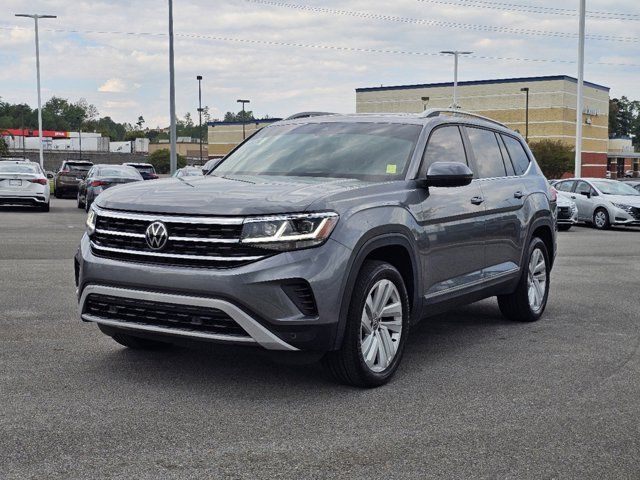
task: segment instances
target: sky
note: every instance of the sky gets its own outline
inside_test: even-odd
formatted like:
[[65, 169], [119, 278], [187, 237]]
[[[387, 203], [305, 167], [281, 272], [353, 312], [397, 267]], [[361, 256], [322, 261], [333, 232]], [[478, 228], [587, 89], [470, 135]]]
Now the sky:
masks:
[[[355, 89], [360, 87], [452, 81], [452, 58], [437, 54], [443, 50], [469, 50], [475, 53], [460, 62], [459, 80], [469, 80], [563, 74], [577, 76], [577, 16], [578, 0], [565, 1], [483, 0], [311, 0], [174, 0], [176, 111], [180, 118], [188, 111], [197, 119], [198, 93], [196, 75], [202, 75], [203, 105], [208, 105], [213, 118], [223, 118], [225, 111], [238, 111], [237, 98], [251, 99], [248, 108], [257, 116], [284, 117], [296, 112], [316, 110], [346, 113], [355, 111]], [[14, 13], [54, 14], [59, 18], [39, 21], [43, 102], [54, 95], [75, 101], [82, 97], [96, 106], [101, 116], [109, 115], [116, 121], [133, 123], [143, 114], [147, 127], [166, 126], [169, 122], [168, 12], [167, 1], [3, 0], [0, 15], [0, 96], [5, 102], [37, 104], [33, 20], [14, 17]], [[611, 97], [640, 98], [640, 3], [636, 0], [587, 0], [585, 80], [611, 87]]]

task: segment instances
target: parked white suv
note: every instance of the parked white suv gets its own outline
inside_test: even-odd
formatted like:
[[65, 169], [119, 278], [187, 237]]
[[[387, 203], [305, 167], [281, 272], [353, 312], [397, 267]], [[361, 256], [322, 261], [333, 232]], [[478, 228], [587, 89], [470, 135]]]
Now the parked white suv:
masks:
[[640, 225], [640, 193], [631, 186], [619, 181], [614, 180], [590, 178], [574, 178], [561, 181], [554, 185], [560, 195], [567, 196], [576, 203], [578, 210], [578, 220], [590, 223], [597, 229], [605, 229], [613, 225]]
[[38, 207], [44, 211], [49, 211], [50, 199], [50, 189], [48, 179], [38, 164], [22, 159], [0, 160], [0, 205], [25, 205]]

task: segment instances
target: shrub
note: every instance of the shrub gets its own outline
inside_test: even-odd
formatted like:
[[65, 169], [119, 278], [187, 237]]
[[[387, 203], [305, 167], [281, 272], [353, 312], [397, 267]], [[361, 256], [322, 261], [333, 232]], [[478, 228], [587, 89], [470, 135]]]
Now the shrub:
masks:
[[572, 171], [574, 164], [574, 149], [559, 140], [541, 140], [530, 143], [530, 147], [535, 157], [545, 176], [550, 179], [557, 178], [561, 178], [564, 173]]
[[[170, 151], [167, 149], [161, 149], [156, 151], [149, 155], [149, 161], [154, 167], [157, 173], [162, 174], [170, 173]], [[187, 164], [186, 159], [182, 156], [178, 154], [177, 157], [177, 168], [184, 168]]]

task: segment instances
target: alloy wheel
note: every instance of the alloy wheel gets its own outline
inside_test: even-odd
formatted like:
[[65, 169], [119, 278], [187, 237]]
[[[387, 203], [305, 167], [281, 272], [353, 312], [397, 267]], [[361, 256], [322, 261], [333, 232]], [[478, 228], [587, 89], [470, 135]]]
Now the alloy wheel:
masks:
[[595, 213], [594, 220], [595, 223], [597, 228], [604, 228], [606, 225], [607, 221], [607, 217], [606, 213], [602, 210], [600, 210]]
[[529, 305], [534, 313], [538, 313], [543, 308], [547, 285], [547, 274], [546, 263], [544, 255], [540, 249], [536, 248], [532, 253], [530, 258], [528, 270], [528, 280], [527, 284], [528, 288], [528, 295]]
[[382, 279], [374, 284], [367, 295], [361, 318], [361, 352], [364, 360], [369, 369], [374, 372], [382, 372], [391, 364], [397, 352], [402, 332], [403, 309], [400, 294], [394, 283], [386, 279]]

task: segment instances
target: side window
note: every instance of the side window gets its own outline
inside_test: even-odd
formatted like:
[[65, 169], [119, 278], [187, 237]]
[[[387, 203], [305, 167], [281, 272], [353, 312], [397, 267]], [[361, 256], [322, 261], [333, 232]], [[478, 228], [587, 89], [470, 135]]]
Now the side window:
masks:
[[480, 178], [505, 177], [506, 172], [501, 153], [495, 133], [489, 130], [476, 128], [466, 127], [470, 142], [476, 161], [476, 165], [478, 172]]
[[575, 181], [563, 181], [555, 185], [556, 190], [567, 192], [571, 192], [575, 183]]
[[589, 193], [590, 194], [592, 190], [590, 185], [587, 183], [583, 181], [579, 181], [576, 187], [576, 188], [575, 192], [579, 194], [585, 193]]
[[92, 167], [88, 172], [86, 178], [92, 178], [96, 172], [96, 171], [95, 167]]
[[497, 135], [499, 145], [502, 155], [503, 160], [508, 176], [515, 176], [515, 170], [505, 146], [501, 138], [501, 135]]
[[425, 152], [421, 169], [421, 175], [425, 175], [429, 166], [433, 163], [438, 161], [449, 162], [456, 162], [468, 164], [461, 134], [457, 126], [446, 126], [435, 129], [430, 136]]
[[529, 158], [522, 144], [516, 139], [506, 135], [502, 135], [502, 138], [506, 146], [517, 175], [521, 175], [525, 173], [529, 166]]

